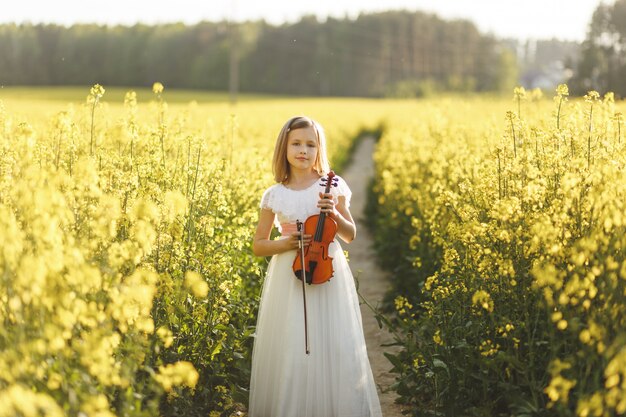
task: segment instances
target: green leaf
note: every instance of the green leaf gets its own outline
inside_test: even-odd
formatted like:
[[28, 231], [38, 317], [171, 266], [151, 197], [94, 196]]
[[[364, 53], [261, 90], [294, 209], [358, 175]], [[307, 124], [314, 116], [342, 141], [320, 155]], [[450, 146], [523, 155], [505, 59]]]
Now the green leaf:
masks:
[[391, 362], [394, 367], [393, 371], [399, 371], [403, 369], [404, 368], [404, 364], [399, 358], [399, 357], [388, 352], [384, 352], [385, 357]]
[[433, 367], [436, 368], [441, 368], [446, 370], [447, 372], [448, 370], [448, 366], [441, 360], [436, 358], [434, 359], [433, 360]]
[[213, 360], [215, 356], [219, 354], [221, 351], [223, 347], [222, 343], [218, 343], [213, 349], [210, 356], [211, 360]]

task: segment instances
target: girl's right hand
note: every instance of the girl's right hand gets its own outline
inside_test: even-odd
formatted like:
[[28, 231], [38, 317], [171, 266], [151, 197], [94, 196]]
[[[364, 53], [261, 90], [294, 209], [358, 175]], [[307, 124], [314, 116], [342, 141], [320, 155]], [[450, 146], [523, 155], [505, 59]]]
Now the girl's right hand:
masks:
[[[290, 235], [288, 239], [285, 239], [289, 245], [289, 249], [299, 249], [300, 236], [300, 232], [295, 232]], [[304, 234], [303, 239], [305, 248], [309, 245], [312, 239], [312, 235]]]

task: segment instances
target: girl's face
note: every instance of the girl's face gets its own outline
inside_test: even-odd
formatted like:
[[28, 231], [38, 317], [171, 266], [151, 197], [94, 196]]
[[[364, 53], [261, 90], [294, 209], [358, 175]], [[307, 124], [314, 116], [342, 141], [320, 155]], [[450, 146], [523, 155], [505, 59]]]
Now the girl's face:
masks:
[[287, 140], [287, 159], [291, 169], [294, 170], [312, 170], [317, 159], [318, 149], [318, 145], [317, 136], [315, 130], [312, 126], [302, 128], [293, 130], [288, 133]]

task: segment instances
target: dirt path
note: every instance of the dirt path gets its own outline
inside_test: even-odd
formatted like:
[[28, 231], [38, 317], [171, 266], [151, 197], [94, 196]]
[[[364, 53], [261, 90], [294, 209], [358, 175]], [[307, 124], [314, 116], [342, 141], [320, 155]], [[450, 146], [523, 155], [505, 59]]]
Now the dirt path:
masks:
[[[374, 138], [367, 137], [360, 142], [352, 158], [352, 162], [341, 175], [350, 187], [353, 193], [350, 208], [352, 214], [357, 224], [357, 238], [348, 245], [342, 243], [349, 252], [350, 265], [354, 275], [358, 280], [360, 293], [369, 303], [375, 306], [381, 302], [389, 286], [387, 275], [376, 266], [372, 237], [365, 226], [365, 209], [367, 194], [367, 186], [374, 173], [374, 167], [372, 156], [375, 146]], [[381, 348], [381, 344], [392, 341], [391, 337], [386, 331], [379, 329], [378, 325], [373, 313], [366, 305], [361, 305], [364, 331], [370, 362], [375, 381], [378, 386], [381, 405], [384, 417], [402, 417], [401, 407], [394, 403], [396, 397], [395, 392], [381, 393], [380, 388], [387, 389], [394, 381], [394, 375], [389, 372], [391, 365], [382, 352], [391, 351], [391, 347]]]

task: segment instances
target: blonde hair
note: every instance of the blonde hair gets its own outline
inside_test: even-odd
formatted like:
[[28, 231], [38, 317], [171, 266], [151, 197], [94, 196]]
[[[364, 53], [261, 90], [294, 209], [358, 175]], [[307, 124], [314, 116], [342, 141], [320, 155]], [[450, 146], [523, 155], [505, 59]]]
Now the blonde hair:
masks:
[[288, 120], [282, 128], [277, 138], [274, 151], [272, 167], [274, 176], [276, 182], [284, 182], [288, 180], [290, 175], [290, 167], [287, 158], [287, 153], [288, 135], [290, 131], [308, 127], [312, 127], [315, 131], [317, 139], [317, 153], [314, 168], [320, 176], [326, 175], [330, 171], [330, 167], [326, 150], [326, 141], [323, 129], [319, 123], [308, 117], [304, 116], [295, 116]]

